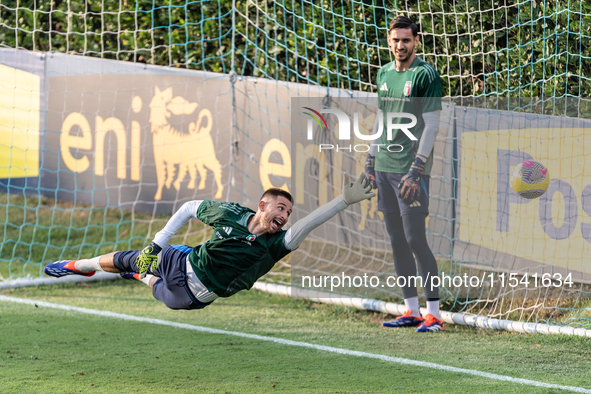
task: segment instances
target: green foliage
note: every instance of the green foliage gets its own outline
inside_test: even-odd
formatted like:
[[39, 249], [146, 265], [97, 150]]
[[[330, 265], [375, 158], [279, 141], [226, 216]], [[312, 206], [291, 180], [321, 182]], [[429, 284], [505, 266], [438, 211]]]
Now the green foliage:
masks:
[[361, 91], [375, 91], [375, 77], [379, 68], [391, 60], [386, 39], [388, 21], [396, 14], [405, 14], [419, 22], [422, 34], [419, 54], [436, 66], [444, 80], [444, 95], [454, 97], [491, 96], [516, 97], [589, 97], [591, 90], [587, 75], [591, 75], [591, 49], [588, 43], [591, 32], [591, 4], [546, 0], [526, 0], [508, 5], [503, 1], [430, 2], [411, 0], [362, 0], [282, 2], [263, 0], [234, 0], [207, 1], [173, 0], [159, 4], [147, 0], [61, 1], [40, 2], [8, 0], [0, 3], [0, 41], [4, 47], [60, 52], [226, 73], [234, 66], [238, 74]]

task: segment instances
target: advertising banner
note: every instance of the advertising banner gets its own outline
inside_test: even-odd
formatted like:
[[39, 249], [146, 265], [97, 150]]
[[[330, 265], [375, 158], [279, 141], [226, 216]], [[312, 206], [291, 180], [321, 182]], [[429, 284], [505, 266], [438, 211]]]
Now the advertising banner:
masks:
[[231, 112], [230, 83], [226, 76], [210, 73], [191, 72], [169, 68], [149, 67], [139, 64], [62, 55], [47, 58], [48, 102], [44, 149], [44, 164], [43, 189], [55, 191], [54, 198], [143, 211], [169, 212], [180, 203], [193, 199], [224, 199], [227, 190], [231, 137]]
[[43, 54], [7, 49], [0, 49], [0, 103], [0, 190], [7, 191], [10, 187], [14, 188], [13, 192], [23, 188], [30, 188], [34, 189], [39, 186], [40, 162], [40, 144], [42, 132], [44, 128], [45, 94], [45, 58]]
[[[591, 279], [591, 158], [591, 122], [587, 120], [503, 111], [456, 107], [456, 121], [459, 158], [458, 173], [458, 194], [456, 218], [456, 241], [454, 251], [454, 258], [471, 265], [517, 272], [575, 272], [573, 279]], [[538, 161], [546, 167], [550, 181], [547, 191], [538, 199], [527, 199], [519, 196], [511, 186], [511, 177], [516, 166], [523, 161]]]

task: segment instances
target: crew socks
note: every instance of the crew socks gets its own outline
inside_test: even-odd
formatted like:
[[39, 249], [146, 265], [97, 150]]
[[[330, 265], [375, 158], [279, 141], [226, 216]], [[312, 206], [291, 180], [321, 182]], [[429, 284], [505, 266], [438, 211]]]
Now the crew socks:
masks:
[[75, 262], [75, 266], [76, 270], [82, 272], [103, 271], [102, 267], [101, 267], [99, 262], [100, 258], [100, 255], [99, 257], [95, 257], [91, 259], [85, 259], [79, 260]]

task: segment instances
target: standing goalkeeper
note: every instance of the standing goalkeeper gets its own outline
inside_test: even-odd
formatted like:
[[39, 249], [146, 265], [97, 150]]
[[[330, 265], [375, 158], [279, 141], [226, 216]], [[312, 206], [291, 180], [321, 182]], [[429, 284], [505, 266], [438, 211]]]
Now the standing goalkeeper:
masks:
[[[210, 304], [219, 297], [228, 297], [242, 290], [249, 290], [257, 280], [271, 269], [276, 262], [297, 248], [311, 231], [351, 205], [376, 196], [371, 190], [370, 182], [362, 172], [356, 182], [351, 185], [348, 174], [344, 174], [342, 195], [313, 211], [286, 231], [282, 230], [292, 212], [292, 199], [290, 194], [282, 189], [272, 188], [266, 191], [258, 204], [257, 212], [234, 203], [197, 200], [185, 203], [171, 218], [162, 230], [157, 233], [152, 243], [141, 251], [123, 251], [83, 260], [64, 260], [47, 265], [44, 270], [47, 275], [58, 277], [69, 275], [93, 276], [96, 271], [119, 273], [126, 278], [135, 278], [149, 285], [155, 297], [171, 309], [200, 309]], [[193, 248], [185, 245], [167, 245], [168, 240], [193, 217], [213, 227], [212, 237], [206, 242]]]
[[[406, 286], [402, 287], [405, 305], [409, 308], [404, 315], [392, 321], [382, 323], [382, 327], [400, 327], [419, 326], [417, 332], [441, 331], [444, 327], [440, 317], [438, 288], [433, 289], [426, 284], [427, 279], [437, 275], [438, 270], [435, 258], [427, 243], [425, 220], [428, 214], [430, 172], [433, 160], [433, 148], [439, 125], [439, 116], [441, 108], [442, 81], [436, 69], [415, 55], [415, 49], [419, 42], [417, 25], [409, 17], [397, 16], [389, 23], [388, 44], [396, 59], [380, 69], [377, 78], [379, 108], [384, 114], [384, 125], [388, 124], [387, 113], [403, 113], [415, 115], [417, 124], [408, 130], [418, 139], [414, 142], [401, 130], [394, 130], [389, 141], [386, 133], [382, 133], [379, 141], [380, 149], [369, 154], [366, 163], [366, 174], [376, 183], [379, 190], [378, 210], [383, 212], [393, 251], [394, 263], [397, 275], [406, 278]], [[427, 302], [427, 314], [424, 319], [420, 313], [417, 289], [414, 281], [408, 278], [416, 276], [417, 262]], [[394, 153], [384, 148], [395, 144], [402, 145], [402, 151]], [[410, 123], [408, 118], [393, 118], [395, 124]]]

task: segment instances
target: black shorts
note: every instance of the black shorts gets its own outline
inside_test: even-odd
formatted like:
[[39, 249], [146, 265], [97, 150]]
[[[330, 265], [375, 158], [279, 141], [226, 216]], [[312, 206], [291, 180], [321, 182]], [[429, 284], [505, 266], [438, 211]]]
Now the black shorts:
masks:
[[[186, 264], [187, 257], [193, 248], [185, 245], [167, 245], [162, 249], [160, 257], [160, 262], [154, 275], [160, 278], [154, 284], [152, 288], [153, 294], [155, 298], [161, 301], [170, 309], [183, 309], [187, 310], [196, 309], [201, 309], [210, 304], [212, 302], [205, 303], [198, 301], [187, 285]], [[141, 251], [126, 251], [122, 252], [118, 252], [114, 255], [113, 262], [116, 268], [124, 272], [138, 272], [136, 262], [137, 257]]]
[[429, 200], [429, 189], [430, 177], [426, 175], [422, 176], [421, 189], [419, 197], [416, 201], [409, 205], [399, 198], [400, 191], [398, 185], [405, 174], [400, 174], [378, 171], [376, 171], [376, 180], [378, 191], [378, 210], [382, 212], [391, 213], [398, 213], [402, 215], [409, 213], [423, 213], [428, 214]]

